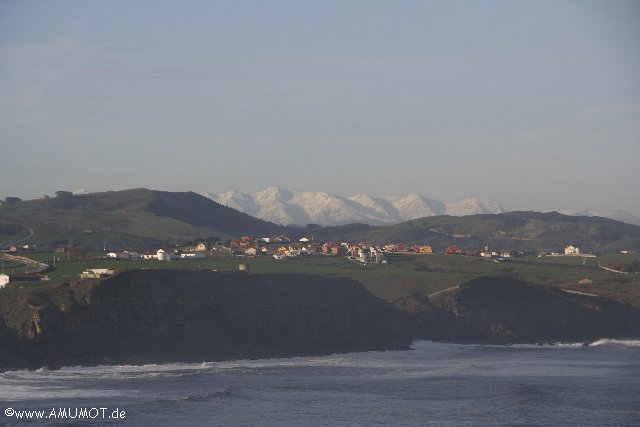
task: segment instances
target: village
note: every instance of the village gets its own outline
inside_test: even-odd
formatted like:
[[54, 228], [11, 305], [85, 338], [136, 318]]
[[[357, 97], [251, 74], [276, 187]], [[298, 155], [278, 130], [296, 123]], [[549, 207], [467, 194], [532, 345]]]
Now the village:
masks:
[[[115, 260], [150, 259], [169, 261], [175, 259], [202, 259], [207, 257], [207, 253], [240, 257], [270, 256], [277, 260], [293, 259], [298, 257], [318, 255], [325, 256], [343, 256], [351, 260], [365, 264], [388, 264], [385, 253], [430, 254], [438, 253], [450, 255], [460, 255], [477, 257], [502, 261], [513, 256], [524, 255], [525, 251], [493, 250], [486, 246], [481, 250], [464, 250], [457, 246], [449, 246], [441, 252], [434, 251], [430, 245], [410, 245], [402, 243], [388, 244], [374, 244], [367, 242], [352, 243], [348, 242], [339, 243], [318, 241], [311, 238], [303, 237], [297, 240], [284, 236], [257, 238], [253, 236], [246, 236], [239, 239], [229, 241], [227, 245], [220, 244], [208, 245], [204, 242], [199, 242], [195, 245], [172, 248], [161, 248], [154, 252], [140, 251], [132, 251], [110, 252], [106, 254], [106, 258]], [[592, 254], [583, 254], [578, 246], [567, 245], [562, 253], [555, 252], [538, 254], [541, 256], [569, 256], [596, 257]]]
[[[596, 255], [582, 253], [578, 245], [567, 245], [562, 251], [543, 253], [492, 249], [487, 244], [484, 248], [465, 250], [458, 246], [449, 246], [438, 252], [428, 245], [397, 243], [374, 244], [367, 242], [327, 242], [308, 237], [295, 239], [282, 235], [269, 237], [246, 236], [225, 242], [215, 241], [195, 241], [187, 245], [165, 246], [154, 251], [140, 250], [108, 251], [94, 259], [113, 260], [115, 264], [108, 268], [91, 268], [83, 270], [79, 277], [86, 279], [102, 278], [113, 274], [119, 270], [117, 261], [132, 260], [148, 261], [197, 260], [218, 257], [232, 257], [242, 259], [271, 257], [278, 262], [316, 256], [342, 257], [364, 266], [389, 264], [389, 254], [428, 255], [437, 254], [475, 257], [495, 262], [507, 262], [514, 257], [537, 255], [539, 257], [577, 257], [590, 258]], [[28, 257], [29, 253], [38, 253], [35, 246], [26, 244], [19, 247], [13, 246], [2, 254], [3, 270], [0, 274], [0, 289], [12, 282], [28, 282], [49, 280], [47, 273], [56, 263], [69, 258], [70, 248], [66, 247], [55, 248], [53, 262], [39, 262]], [[12, 261], [25, 265], [25, 272], [18, 274], [4, 274], [4, 261]], [[249, 271], [246, 264], [240, 264], [239, 270], [243, 272]]]

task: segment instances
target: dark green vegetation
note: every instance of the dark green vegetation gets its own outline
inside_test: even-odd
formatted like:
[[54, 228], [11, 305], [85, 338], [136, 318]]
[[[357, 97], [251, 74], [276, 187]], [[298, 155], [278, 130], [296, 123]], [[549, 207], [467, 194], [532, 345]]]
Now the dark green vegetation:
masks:
[[560, 251], [568, 244], [579, 245], [584, 252], [602, 253], [624, 249], [640, 249], [640, 227], [604, 218], [567, 216], [556, 213], [514, 212], [492, 215], [477, 215], [462, 217], [440, 216], [417, 219], [392, 226], [376, 227], [360, 224], [352, 224], [335, 227], [308, 226], [304, 227], [283, 227], [251, 217], [192, 192], [175, 193], [142, 189], [75, 195], [68, 192], [58, 191], [55, 197], [37, 200], [5, 202], [0, 207], [0, 245], [5, 246], [15, 242], [23, 241], [46, 248], [70, 244], [101, 250], [104, 244], [110, 250], [153, 248], [169, 243], [182, 243], [201, 237], [217, 236], [222, 239], [246, 235], [267, 236], [286, 234], [292, 237], [313, 236], [318, 239], [338, 241], [367, 241], [381, 243], [415, 243], [428, 244], [438, 251], [455, 244], [463, 249], [481, 249], [487, 244], [495, 249], [538, 251]]
[[147, 363], [171, 361], [192, 361], [330, 354], [337, 352], [404, 349], [411, 343], [411, 328], [407, 326], [409, 316], [370, 294], [357, 282], [347, 279], [332, 279], [309, 275], [253, 275], [204, 271], [149, 270], [125, 272], [101, 282], [87, 281], [26, 290], [0, 295], [0, 368], [109, 363]]
[[61, 245], [71, 244], [94, 249], [102, 249], [104, 244], [110, 249], [155, 247], [169, 243], [180, 243], [201, 237], [216, 236], [222, 238], [244, 235], [268, 235], [280, 233], [281, 227], [252, 217], [214, 202], [207, 198], [192, 192], [167, 192], [142, 189], [75, 195], [68, 192], [57, 192], [57, 197], [1, 204], [0, 209], [0, 243], [4, 246], [28, 238], [28, 243], [50, 248]]
[[42, 366], [117, 363], [152, 363], [314, 355], [342, 352], [407, 348], [412, 339], [427, 339], [469, 343], [490, 343], [581, 342], [604, 338], [632, 338], [640, 336], [640, 308], [603, 298], [567, 293], [555, 288], [542, 287], [518, 280], [502, 278], [482, 278], [463, 283], [458, 289], [429, 298], [413, 294], [401, 304], [402, 310], [375, 297], [357, 282], [349, 279], [297, 274], [253, 274], [174, 270], [133, 270], [100, 281], [88, 280], [50, 286], [18, 289], [0, 293], [0, 369], [31, 368]]
[[430, 333], [440, 340], [468, 343], [569, 342], [588, 342], [600, 338], [631, 338], [640, 337], [640, 308], [617, 302], [609, 299], [569, 293], [557, 288], [541, 287], [519, 280], [485, 277], [462, 284], [458, 290], [435, 297], [427, 308], [426, 320], [434, 328]]
[[437, 216], [418, 219], [391, 226], [377, 227], [360, 224], [331, 227], [307, 226], [308, 233], [330, 240], [347, 241], [399, 242], [431, 245], [435, 249], [442, 250], [451, 245], [456, 245], [464, 249], [481, 249], [486, 245], [498, 249], [515, 250], [560, 251], [568, 244], [578, 245], [584, 252], [602, 253], [624, 249], [640, 249], [640, 227], [605, 218], [568, 216], [557, 213], [511, 212], [499, 214], [473, 215], [461, 217], [445, 216]]
[[[489, 276], [523, 280], [535, 284], [593, 293], [640, 307], [640, 275], [615, 273], [599, 268], [599, 264], [609, 267], [632, 264], [640, 260], [640, 254], [610, 254], [595, 258], [563, 257], [524, 257], [502, 262], [458, 255], [388, 254], [390, 265], [362, 265], [343, 257], [317, 256], [302, 257], [297, 259], [276, 260], [271, 257], [243, 258], [216, 255], [199, 260], [173, 260], [168, 262], [153, 260], [110, 260], [98, 258], [104, 253], [90, 253], [84, 255], [89, 259], [79, 259], [72, 257], [66, 262], [66, 254], [42, 253], [29, 254], [32, 258], [49, 263], [52, 267], [48, 273], [53, 284], [77, 279], [82, 271], [89, 268], [142, 269], [203, 270], [235, 271], [240, 262], [248, 263], [252, 273], [307, 273], [333, 277], [347, 277], [361, 282], [375, 295], [391, 302], [416, 294], [426, 296], [479, 277]], [[49, 286], [48, 282], [23, 283], [24, 287]], [[578, 281], [585, 278], [591, 280], [589, 284], [578, 285]], [[54, 256], [59, 257], [54, 270], [52, 260]], [[9, 293], [15, 290], [5, 289]]]
[[[0, 206], [0, 240], [4, 245], [28, 242], [45, 248], [72, 244], [72, 253], [30, 252], [22, 254], [50, 264], [50, 282], [14, 283], [0, 291], [0, 368], [83, 363], [127, 363], [281, 356], [404, 347], [412, 337], [463, 342], [521, 342], [576, 341], [610, 337], [640, 337], [640, 275], [606, 271], [600, 266], [634, 272], [640, 264], [640, 255], [607, 253], [596, 258], [527, 256], [501, 261], [454, 255], [388, 254], [389, 265], [363, 265], [342, 257], [313, 256], [277, 261], [270, 257], [235, 258], [212, 251], [206, 259], [161, 261], [153, 260], [108, 260], [86, 249], [140, 249], [213, 237], [210, 241], [251, 234], [259, 236], [286, 234], [295, 237], [310, 235], [323, 240], [426, 243], [438, 251], [452, 244], [468, 250], [482, 248], [560, 251], [568, 243], [579, 245], [585, 253], [639, 248], [640, 228], [606, 219], [523, 212], [495, 215], [424, 218], [385, 228], [354, 224], [338, 227], [285, 228], [253, 218], [193, 193], [170, 193], [141, 189], [76, 196], [59, 191], [55, 198], [27, 201], [14, 200]], [[78, 279], [81, 271], [91, 268], [112, 268], [123, 272], [103, 281]], [[12, 274], [25, 268], [15, 261], [4, 261], [5, 272]], [[230, 273], [242, 262], [249, 263], [251, 274]]]

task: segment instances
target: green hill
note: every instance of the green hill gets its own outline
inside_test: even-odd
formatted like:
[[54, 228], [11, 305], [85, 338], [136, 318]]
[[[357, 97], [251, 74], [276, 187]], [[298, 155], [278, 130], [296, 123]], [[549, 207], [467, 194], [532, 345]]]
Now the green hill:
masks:
[[105, 245], [112, 249], [139, 247], [151, 247], [168, 243], [178, 243], [202, 237], [216, 236], [222, 239], [249, 234], [264, 235], [279, 233], [282, 227], [255, 218], [219, 204], [205, 197], [192, 192], [169, 192], [144, 189], [127, 190], [77, 195], [67, 192], [56, 192], [57, 197], [1, 204], [0, 209], [0, 245], [5, 246], [28, 238], [28, 243], [49, 247], [72, 243], [89, 248], [101, 248]]
[[480, 249], [487, 245], [496, 249], [559, 251], [567, 244], [578, 245], [584, 251], [597, 253], [622, 249], [640, 250], [640, 227], [605, 218], [568, 216], [557, 213], [515, 212], [487, 215], [476, 215], [461, 217], [437, 216], [418, 219], [391, 226], [371, 226], [363, 224], [351, 224], [334, 227], [311, 225], [304, 227], [285, 227], [261, 220], [219, 204], [205, 197], [192, 192], [170, 192], [140, 189], [78, 195], [59, 190], [55, 197], [26, 201], [5, 202], [0, 207], [0, 248], [22, 241], [48, 248], [71, 243], [89, 248], [100, 249], [105, 245], [110, 249], [155, 247], [169, 243], [179, 243], [214, 236], [223, 239], [245, 235], [263, 235], [286, 234], [296, 237], [307, 235], [318, 239], [338, 241], [367, 241], [383, 243], [429, 244], [437, 251], [453, 244], [465, 249]]
[[578, 245], [585, 251], [601, 252], [623, 249], [640, 249], [640, 227], [605, 218], [563, 215], [556, 212], [547, 213], [529, 212], [508, 212], [510, 213], [477, 215], [459, 217], [447, 216], [437, 216], [418, 219], [386, 227], [377, 227], [360, 224], [332, 227], [307, 226], [307, 231], [323, 238], [341, 241], [346, 240], [357, 241], [366, 240], [376, 242], [397, 242], [421, 244], [429, 244], [435, 249], [441, 250], [451, 245], [456, 245], [464, 249], [479, 249], [487, 245], [493, 248], [515, 250], [535, 250], [558, 251], [568, 244]]

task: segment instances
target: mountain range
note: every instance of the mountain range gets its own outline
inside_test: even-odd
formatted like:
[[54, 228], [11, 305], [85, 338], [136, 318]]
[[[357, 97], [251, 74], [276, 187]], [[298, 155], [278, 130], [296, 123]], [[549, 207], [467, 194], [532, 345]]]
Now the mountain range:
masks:
[[[96, 250], [148, 249], [198, 240], [217, 241], [248, 235], [263, 236], [288, 235], [296, 239], [306, 235], [333, 242], [361, 241], [427, 244], [440, 251], [452, 244], [465, 248], [481, 248], [488, 244], [492, 247], [517, 250], [560, 250], [568, 243], [577, 244], [583, 249], [598, 252], [625, 249], [640, 250], [640, 227], [601, 217], [569, 216], [557, 213], [517, 212], [460, 216], [434, 215], [383, 226], [355, 223], [330, 226], [311, 224], [304, 226], [283, 226], [247, 215], [194, 192], [167, 192], [140, 188], [128, 190], [83, 194], [59, 191], [54, 196], [25, 201], [10, 197], [0, 205], [0, 247], [27, 243], [50, 249], [66, 245]], [[283, 190], [262, 192], [261, 201], [272, 199], [275, 213], [283, 206], [294, 219], [305, 218], [304, 209], [314, 214], [313, 219], [327, 221], [336, 210], [356, 207], [369, 201], [368, 218], [397, 218], [403, 210], [428, 208], [435, 213], [451, 207], [474, 207], [473, 203], [448, 204], [423, 198], [409, 197], [370, 200], [363, 196], [341, 198], [323, 193], [303, 193], [295, 197], [290, 191], [284, 194], [289, 197], [283, 201]], [[239, 199], [250, 206], [254, 197], [245, 197]], [[298, 208], [285, 200], [300, 202]], [[485, 210], [491, 205], [482, 205]]]
[[[203, 195], [219, 203], [260, 219], [283, 225], [304, 225], [308, 224], [331, 225], [338, 225], [358, 222], [373, 225], [386, 225], [395, 224], [414, 219], [439, 215], [462, 216], [482, 214], [496, 214], [514, 211], [511, 207], [497, 201], [471, 198], [453, 202], [445, 202], [432, 199], [420, 194], [412, 194], [383, 198], [362, 194], [347, 197], [321, 192], [294, 192], [274, 187], [270, 187], [264, 190], [251, 194], [235, 191], [218, 194], [204, 192]], [[540, 212], [556, 211], [565, 215], [582, 216], [598, 216], [612, 219], [640, 226], [640, 218], [623, 211], [606, 211], [567, 209], [545, 209]]]

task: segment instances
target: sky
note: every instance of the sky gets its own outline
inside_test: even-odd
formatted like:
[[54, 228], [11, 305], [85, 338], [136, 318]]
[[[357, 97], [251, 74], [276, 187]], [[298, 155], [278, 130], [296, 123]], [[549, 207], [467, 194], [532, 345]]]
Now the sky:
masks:
[[448, 202], [469, 197], [496, 199], [517, 209], [577, 208], [622, 209], [640, 217], [640, 2], [632, 0], [474, 1], [365, 0], [289, 1], [66, 1], [1, 0], [0, 4], [0, 198], [15, 196], [27, 199], [64, 190], [106, 191], [142, 187], [171, 191], [224, 192], [232, 189], [250, 193], [272, 186], [298, 191], [324, 191], [340, 195], [366, 194], [384, 196], [417, 193]]

